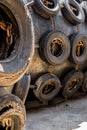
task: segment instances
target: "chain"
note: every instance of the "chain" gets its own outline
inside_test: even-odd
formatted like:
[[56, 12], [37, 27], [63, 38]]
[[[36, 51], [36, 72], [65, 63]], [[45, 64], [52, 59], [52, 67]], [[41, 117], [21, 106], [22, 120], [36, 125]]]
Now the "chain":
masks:
[[1, 29], [6, 32], [6, 45], [4, 46], [6, 46], [3, 53], [1, 57], [3, 57], [1, 58], [7, 57], [7, 53], [9, 48], [13, 41], [12, 28], [12, 24], [8, 22], [1, 22], [0, 20], [0, 29]]

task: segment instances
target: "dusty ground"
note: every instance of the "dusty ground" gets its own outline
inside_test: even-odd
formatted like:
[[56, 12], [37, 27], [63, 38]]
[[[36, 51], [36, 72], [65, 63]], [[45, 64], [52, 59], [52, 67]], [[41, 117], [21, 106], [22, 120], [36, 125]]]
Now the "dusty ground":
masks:
[[52, 107], [38, 109], [34, 110], [30, 110], [27, 114], [27, 121], [25, 130], [87, 130], [87, 97], [86, 97], [66, 102]]

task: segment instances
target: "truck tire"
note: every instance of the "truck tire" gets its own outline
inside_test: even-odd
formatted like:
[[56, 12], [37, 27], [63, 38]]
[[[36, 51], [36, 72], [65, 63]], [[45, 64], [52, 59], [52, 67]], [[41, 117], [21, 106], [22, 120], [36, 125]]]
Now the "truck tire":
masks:
[[72, 71], [68, 73], [65, 77], [62, 82], [63, 87], [62, 92], [63, 97], [68, 98], [73, 97], [71, 96], [75, 96], [74, 95], [78, 90], [81, 86], [83, 81], [83, 79], [84, 77], [82, 72], [81, 71], [75, 72], [76, 71]]
[[25, 102], [29, 91], [30, 83], [30, 79], [31, 81], [30, 76], [31, 75], [27, 75], [27, 74], [23, 76], [21, 80], [20, 80], [14, 85], [13, 92], [12, 93], [17, 96], [21, 99], [24, 104]]
[[70, 60], [74, 63], [78, 65], [84, 64], [86, 62], [87, 58], [87, 37], [85, 35], [81, 34], [78, 34], [77, 33], [73, 34], [70, 38], [71, 45], [71, 49]]
[[[33, 55], [34, 49], [34, 36], [33, 25], [30, 12], [29, 11], [27, 8], [27, 7], [23, 1], [24, 0], [18, 1], [20, 0], [12, 1], [14, 0], [10, 0], [10, 2], [7, 0], [3, 1], [0, 1], [0, 13], [1, 11], [0, 17], [0, 21], [8, 24], [9, 22], [12, 26], [12, 39], [10, 37], [10, 41], [12, 40], [12, 44], [11, 42], [9, 46], [10, 47], [5, 46], [4, 50], [6, 50], [6, 54], [3, 59], [0, 59], [0, 86], [6, 86], [4, 87], [15, 84], [18, 80], [22, 78], [22, 77], [25, 73], [26, 72], [28, 67], [29, 67], [30, 62]], [[5, 41], [3, 34], [3, 33], [5, 34], [6, 32], [1, 33], [2, 30], [0, 30], [0, 38], [2, 44], [4, 40]], [[5, 44], [7, 43], [5, 42], [3, 43]], [[7, 49], [5, 48], [7, 47]], [[9, 39], [8, 40], [9, 42]]]
[[41, 58], [49, 63], [49, 64], [54, 65], [59, 65], [61, 64], [68, 59], [70, 52], [70, 44], [69, 40], [66, 35], [61, 32], [57, 31], [51, 31], [51, 32], [47, 34], [47, 33], [43, 35], [40, 41], [40, 48], [39, 50]]
[[84, 22], [85, 18], [84, 12], [80, 5], [79, 4], [76, 0], [63, 0], [63, 7], [61, 9], [62, 13], [65, 18], [66, 20], [67, 18], [67, 22], [68, 20], [71, 24], [76, 25]]
[[6, 94], [8, 95], [5, 95], [1, 97], [0, 98], [0, 129], [7, 130], [7, 129], [10, 130], [10, 129], [15, 130], [23, 130], [26, 118], [26, 115], [25, 108], [21, 100], [17, 97], [11, 94]]
[[[57, 0], [47, 0], [47, 1], [44, 0], [35, 0], [35, 5], [33, 7], [37, 14], [39, 14], [41, 16], [45, 18], [47, 18], [47, 19], [53, 16], [56, 15], [59, 9], [59, 6]], [[47, 2], [45, 3], [45, 2]], [[47, 4], [46, 4], [47, 3]]]
[[48, 101], [52, 99], [56, 96], [59, 91], [61, 87], [61, 84], [59, 79], [53, 74], [45, 74], [43, 75], [39, 78], [37, 80], [35, 84], [36, 87], [35, 87], [33, 91], [35, 95], [40, 101], [45, 102], [43, 101]]

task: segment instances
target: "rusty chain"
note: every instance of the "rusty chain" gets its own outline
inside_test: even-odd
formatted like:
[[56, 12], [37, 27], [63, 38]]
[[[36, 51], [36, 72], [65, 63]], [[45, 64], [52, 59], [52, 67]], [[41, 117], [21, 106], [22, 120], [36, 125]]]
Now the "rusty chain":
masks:
[[6, 42], [6, 45], [4, 46], [6, 46], [3, 53], [0, 57], [1, 58], [7, 57], [7, 53], [9, 48], [13, 41], [12, 28], [12, 24], [8, 22], [4, 22], [0, 21], [0, 29], [1, 29], [6, 32], [6, 40], [5, 38]]

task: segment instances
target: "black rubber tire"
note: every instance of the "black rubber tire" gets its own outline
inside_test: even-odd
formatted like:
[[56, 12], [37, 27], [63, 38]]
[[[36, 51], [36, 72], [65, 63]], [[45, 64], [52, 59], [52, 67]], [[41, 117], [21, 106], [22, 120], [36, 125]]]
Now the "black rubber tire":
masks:
[[26, 75], [28, 74], [24, 75], [22, 79], [17, 82], [14, 86], [13, 91], [12, 93], [17, 96], [21, 99], [23, 103], [25, 103], [29, 90], [30, 86], [30, 82], [31, 80], [30, 75]]
[[[39, 77], [35, 83], [36, 86], [33, 90], [33, 91], [35, 95], [40, 101], [45, 102], [43, 101], [48, 101], [54, 98], [58, 93], [61, 87], [61, 85], [60, 80], [55, 76], [57, 75], [51, 74], [46, 74], [42, 75], [40, 78]], [[48, 91], [46, 94], [45, 91]], [[51, 87], [51, 88], [48, 87], [52, 86]], [[47, 89], [49, 90], [44, 90]], [[56, 88], [53, 88], [54, 87]]]
[[[63, 7], [61, 9], [62, 13], [65, 18], [66, 20], [67, 18], [67, 22], [68, 20], [71, 24], [76, 25], [84, 22], [85, 18], [85, 15], [83, 10], [77, 1], [73, 0], [64, 0], [63, 3]], [[71, 4], [73, 8], [74, 6], [77, 10], [76, 14], [77, 13], [76, 15], [73, 10], [70, 8], [70, 4]]]
[[[85, 63], [87, 59], [87, 37], [85, 35], [81, 34], [78, 34], [77, 33], [73, 34], [70, 38], [71, 46], [71, 51], [70, 58], [71, 62], [76, 63], [74, 64], [80, 65]], [[83, 47], [81, 48], [83, 48], [81, 53], [82, 53], [79, 57], [77, 54], [77, 49], [78, 43], [79, 43], [82, 42], [83, 43]], [[80, 50], [81, 50], [81, 49], [80, 48]]]
[[84, 79], [82, 87], [82, 91], [86, 93], [87, 91], [87, 70], [84, 74]]
[[0, 9], [2, 9], [6, 15], [10, 20], [10, 22], [12, 22], [14, 30], [14, 34], [17, 36], [14, 36], [15, 42], [15, 46], [13, 51], [9, 57], [3, 60], [0, 60], [0, 86], [7, 86], [12, 85], [18, 81], [18, 80], [22, 78], [22, 77], [25, 73], [26, 72], [34, 52], [34, 36], [33, 25], [30, 12], [26, 5], [24, 4], [23, 0], [15, 0], [17, 1], [10, 0], [10, 2], [7, 0], [3, 1], [0, 1]]
[[[40, 42], [40, 46], [39, 51], [41, 58], [49, 63], [49, 64], [54, 65], [59, 65], [66, 61], [68, 59], [70, 52], [70, 44], [69, 40], [66, 35], [61, 32], [57, 31], [53, 31], [47, 34], [43, 34], [45, 35], [41, 38]], [[59, 40], [57, 44], [55, 41], [55, 47], [58, 45], [56, 53], [54, 52], [52, 52], [52, 47], [51, 47], [53, 39], [54, 41], [55, 39]], [[58, 43], [62, 42], [61, 43], [61, 44]], [[51, 54], [54, 53], [56, 54]], [[60, 51], [59, 49], [60, 47]]]
[[[25, 108], [21, 100], [17, 97], [11, 94], [6, 94], [8, 95], [5, 95], [1, 97], [0, 98], [0, 129], [3, 128], [1, 129], [6, 129], [6, 127], [13, 128], [13, 130], [23, 130], [24, 128], [25, 123], [26, 119], [26, 113]], [[10, 127], [9, 125], [10, 123], [9, 122], [10, 120], [12, 124], [11, 125]], [[8, 122], [7, 120], [8, 118]]]
[[53, 7], [51, 7], [51, 8], [46, 6], [43, 2], [43, 0], [35, 0], [35, 5], [33, 7], [37, 14], [38, 14], [44, 18], [48, 19], [53, 16], [56, 15], [59, 9], [59, 5], [57, 1], [58, 0], [48, 0], [48, 1], [53, 3]]
[[[63, 97], [68, 98], [73, 97], [71, 96], [75, 96], [74, 95], [78, 90], [81, 86], [83, 81], [84, 76], [82, 72], [81, 71], [75, 72], [76, 71], [72, 71], [68, 73], [65, 77], [62, 82], [63, 87], [62, 92]], [[72, 81], [72, 83], [76, 85], [73, 86], [70, 86]], [[69, 89], [69, 87], [70, 87], [70, 88]]]
[[85, 15], [85, 20], [87, 23], [87, 1], [81, 1], [83, 2], [79, 5], [83, 8]]

